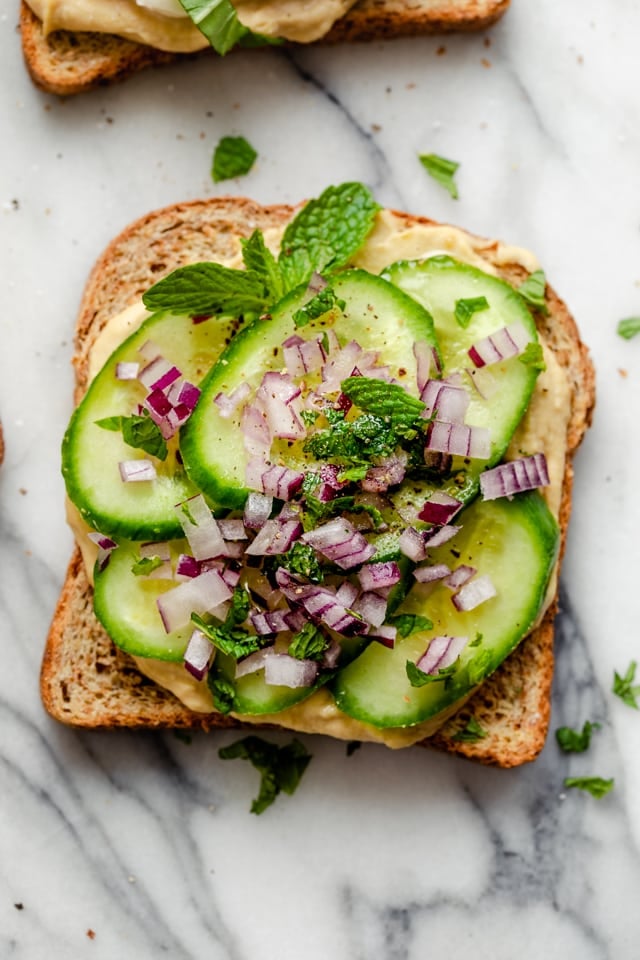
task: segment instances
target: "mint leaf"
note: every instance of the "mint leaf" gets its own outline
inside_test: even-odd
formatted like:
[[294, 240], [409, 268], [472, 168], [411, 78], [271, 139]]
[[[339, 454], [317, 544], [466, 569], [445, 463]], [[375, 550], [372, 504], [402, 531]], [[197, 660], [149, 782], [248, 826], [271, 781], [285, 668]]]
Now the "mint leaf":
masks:
[[365, 412], [372, 413], [381, 418], [395, 430], [399, 429], [405, 432], [413, 429], [425, 406], [423, 402], [412, 396], [400, 385], [362, 376], [351, 376], [341, 382], [341, 390], [355, 405]]
[[455, 173], [459, 167], [459, 163], [445, 158], [435, 154], [421, 154], [419, 159], [423, 166], [431, 177], [447, 189], [450, 195], [454, 199], [458, 199], [458, 190], [454, 178]]
[[539, 342], [531, 341], [526, 346], [524, 351], [518, 355], [518, 359], [521, 363], [541, 372], [547, 369], [545, 364], [542, 346]]
[[407, 659], [406, 664], [406, 673], [412, 687], [421, 687], [429, 683], [446, 680], [455, 671], [456, 667], [455, 663], [446, 668], [439, 670], [437, 674], [431, 674], [423, 671], [413, 662]]
[[461, 299], [456, 301], [454, 314], [457, 321], [460, 326], [465, 329], [468, 327], [475, 313], [489, 308], [489, 304], [485, 296], [473, 298]]
[[369, 465], [365, 463], [360, 465], [345, 469], [338, 474], [337, 479], [340, 482], [357, 482], [364, 479], [369, 470]]
[[395, 626], [399, 635], [404, 638], [410, 636], [416, 632], [429, 630], [433, 628], [433, 622], [426, 617], [415, 614], [403, 614], [388, 618], [386, 621], [390, 626]]
[[360, 248], [373, 227], [375, 216], [379, 208], [368, 189], [362, 184], [356, 182], [332, 186], [326, 189], [319, 198], [309, 201], [286, 228], [282, 241], [279, 261], [285, 278], [287, 289], [291, 289], [303, 283], [307, 283], [314, 272], [325, 274], [346, 265], [355, 252]]
[[308, 544], [297, 541], [286, 553], [277, 555], [272, 558], [273, 568], [283, 567], [293, 574], [301, 576], [314, 583], [321, 583], [325, 578], [315, 550]]
[[243, 623], [248, 618], [250, 607], [250, 598], [248, 592], [242, 587], [236, 586], [231, 598], [229, 610], [226, 616], [224, 626], [227, 628], [233, 628]]
[[605, 779], [598, 777], [577, 777], [573, 778], [565, 778], [564, 782], [564, 786], [568, 788], [577, 788], [588, 792], [595, 798], [600, 799], [611, 791], [614, 785], [614, 779]]
[[632, 660], [623, 678], [614, 670], [614, 679], [612, 692], [620, 698], [629, 706], [635, 709], [638, 709], [637, 697], [640, 696], [640, 685], [633, 685], [637, 664]]
[[629, 340], [640, 333], [640, 317], [629, 317], [619, 321], [617, 328], [618, 335], [625, 339]]
[[251, 813], [260, 814], [272, 804], [281, 791], [290, 795], [294, 793], [312, 757], [301, 742], [295, 739], [289, 744], [279, 747], [256, 736], [251, 735], [217, 751], [220, 759], [248, 759], [261, 775], [261, 782], [258, 797], [252, 802]]
[[305, 326], [312, 321], [324, 315], [329, 311], [335, 308], [343, 310], [345, 306], [345, 301], [338, 298], [332, 288], [327, 286], [293, 314], [293, 319], [296, 329]]
[[544, 271], [540, 269], [530, 274], [528, 278], [517, 288], [517, 292], [524, 298], [526, 302], [547, 316], [549, 312], [545, 302], [546, 279]]
[[239, 22], [235, 8], [229, 0], [180, 0], [181, 5], [194, 23], [207, 39], [211, 45], [219, 54], [224, 55], [251, 32]]
[[222, 653], [232, 657], [237, 660], [255, 652], [265, 646], [268, 641], [241, 629], [223, 624], [214, 625], [206, 621], [198, 614], [192, 612], [191, 620], [211, 641]]
[[151, 311], [170, 311], [177, 314], [189, 316], [222, 313], [233, 315], [255, 312], [261, 313], [267, 305], [268, 297], [262, 279], [252, 271], [238, 270], [215, 263], [203, 262], [178, 268], [149, 289], [142, 297], [144, 305]]
[[328, 641], [318, 627], [311, 623], [307, 623], [303, 627], [293, 638], [289, 646], [288, 651], [289, 655], [297, 659], [309, 659], [317, 661], [321, 661], [328, 646]]
[[591, 736], [593, 731], [600, 729], [600, 724], [587, 721], [584, 724], [581, 732], [574, 730], [569, 727], [561, 727], [557, 729], [555, 734], [557, 742], [561, 749], [565, 752], [583, 752], [587, 750], [590, 744]]
[[471, 717], [465, 726], [453, 735], [452, 740], [459, 742], [476, 742], [488, 736], [488, 732], [484, 729], [474, 717]]
[[250, 171], [258, 155], [256, 151], [248, 141], [242, 136], [235, 137], [225, 136], [220, 139], [214, 151], [211, 173], [213, 180], [217, 183], [228, 179], [245, 175]]
[[137, 576], [144, 575], [148, 575], [156, 569], [163, 565], [165, 561], [161, 558], [157, 556], [147, 556], [149, 557], [144, 557], [134, 562], [131, 568], [132, 573]]
[[277, 261], [264, 242], [264, 236], [260, 230], [255, 230], [249, 238], [241, 240], [243, 260], [247, 271], [251, 273], [260, 279], [267, 293], [269, 301], [274, 303], [280, 300], [284, 294], [283, 278]]
[[212, 694], [215, 707], [221, 714], [226, 715], [234, 708], [235, 688], [233, 682], [221, 676], [215, 676], [210, 672], [208, 676], [208, 684]]
[[161, 460], [165, 460], [168, 453], [167, 445], [157, 424], [150, 417], [146, 411], [143, 415], [111, 417], [95, 421], [96, 426], [112, 431], [121, 431], [125, 443], [135, 449], [140, 449]]
[[345, 463], [356, 466], [375, 457], [382, 457], [390, 455], [396, 447], [397, 438], [392, 428], [380, 417], [369, 414], [364, 414], [352, 421], [339, 421], [327, 430], [319, 430], [306, 440], [302, 449], [313, 454], [316, 459], [326, 461], [335, 460], [339, 463]]

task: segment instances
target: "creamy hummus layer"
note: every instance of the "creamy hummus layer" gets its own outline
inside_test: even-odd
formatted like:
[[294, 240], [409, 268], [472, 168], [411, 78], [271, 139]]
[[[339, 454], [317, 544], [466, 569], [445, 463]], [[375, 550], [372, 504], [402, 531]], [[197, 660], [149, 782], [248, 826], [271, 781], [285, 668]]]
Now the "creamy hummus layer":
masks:
[[[188, 53], [207, 48], [209, 44], [207, 39], [191, 20], [176, 0], [147, 0], [143, 3], [135, 0], [26, 0], [29, 6], [42, 22], [46, 34], [61, 29], [73, 31], [91, 31], [112, 34], [166, 51]], [[346, 13], [356, 0], [319, 0], [310, 4], [299, 0], [235, 0], [234, 5], [241, 23], [252, 31], [270, 37], [306, 43], [319, 39], [329, 31], [334, 22]]]
[[[571, 388], [567, 377], [552, 351], [543, 343], [546, 370], [539, 375], [531, 403], [509, 447], [507, 459], [542, 450], [546, 455], [551, 483], [541, 491], [555, 517], [559, 514], [565, 465], [566, 436], [571, 407]], [[421, 259], [441, 252], [494, 274], [498, 271], [481, 253], [489, 248], [488, 242], [446, 225], [410, 224], [403, 216], [382, 210], [366, 243], [354, 259], [354, 264], [375, 274], [398, 259]], [[322, 688], [304, 701], [275, 715], [241, 716], [244, 723], [272, 723], [298, 732], [321, 733], [340, 739], [380, 742], [392, 748], [406, 747], [434, 733], [448, 717], [460, 708], [460, 700], [447, 713], [413, 727], [382, 730], [352, 719], [338, 710], [329, 692]], [[206, 681], [199, 682], [189, 676], [181, 664], [136, 657], [135, 661], [141, 672], [176, 695], [191, 710], [207, 713], [214, 712], [213, 700]], [[149, 315], [140, 301], [111, 319], [101, 332], [91, 350], [89, 362], [89, 375], [92, 380], [114, 350]], [[87, 539], [88, 528], [73, 505], [68, 504], [67, 516], [83, 554], [88, 576], [92, 577], [97, 548]], [[520, 248], [491, 243], [491, 256], [495, 262], [520, 264], [531, 272], [540, 266], [533, 254]], [[274, 254], [278, 251], [282, 230], [265, 230], [265, 241]], [[555, 595], [557, 565], [547, 591], [545, 610]], [[235, 267], [242, 263], [239, 240], [238, 253], [226, 263]]]

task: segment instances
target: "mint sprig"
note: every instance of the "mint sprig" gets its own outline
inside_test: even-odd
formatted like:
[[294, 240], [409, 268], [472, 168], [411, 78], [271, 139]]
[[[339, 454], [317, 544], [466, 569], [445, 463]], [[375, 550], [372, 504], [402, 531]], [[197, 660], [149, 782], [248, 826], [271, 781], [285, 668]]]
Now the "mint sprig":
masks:
[[586, 721], [583, 726], [582, 731], [578, 731], [566, 726], [558, 728], [555, 734], [558, 745], [565, 752], [584, 752], [589, 748], [592, 734], [595, 731], [600, 729], [601, 724]]
[[312, 757], [301, 742], [295, 739], [290, 743], [280, 747], [259, 737], [250, 735], [220, 749], [217, 753], [221, 759], [247, 759], [261, 773], [261, 780], [259, 793], [252, 803], [251, 812], [259, 815], [272, 804], [281, 791], [290, 795], [295, 792]]
[[614, 778], [606, 779], [599, 777], [575, 777], [573, 778], [565, 778], [564, 785], [567, 788], [576, 788], [588, 792], [597, 799], [602, 798], [612, 790], [614, 786]]
[[142, 297], [144, 305], [151, 311], [170, 311], [179, 315], [195, 316], [213, 314], [242, 315], [246, 313], [260, 313], [264, 310], [268, 300], [267, 290], [261, 276], [255, 272], [230, 268], [217, 263], [202, 262], [177, 269], [150, 288]]

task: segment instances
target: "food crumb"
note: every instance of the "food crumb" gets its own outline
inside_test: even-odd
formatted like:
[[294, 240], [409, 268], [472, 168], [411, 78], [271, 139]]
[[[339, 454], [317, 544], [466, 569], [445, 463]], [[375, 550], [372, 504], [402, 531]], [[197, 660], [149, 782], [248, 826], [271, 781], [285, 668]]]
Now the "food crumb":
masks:
[[447, 50], [445, 46], [441, 46], [437, 49], [436, 54], [438, 56], [442, 56], [446, 54]]
[[27, 490], [27, 489], [22, 487], [20, 488], [19, 489], [19, 493], [22, 495], [26, 495], [28, 491]]
[[87, 937], [92, 940], [94, 940], [96, 936], [95, 932], [93, 929], [89, 928], [86, 932]]
[[414, 82], [410, 82], [406, 84], [406, 89], [408, 90], [415, 89], [416, 87], [416, 83]]
[[626, 369], [622, 368], [618, 368], [618, 372], [621, 377], [623, 378], [627, 378], [628, 376], [628, 372]]
[[14, 903], [14, 907], [19, 911], [25, 910], [24, 909], [24, 904], [21, 902], [16, 902], [18, 903]]
[[129, 876], [128, 878], [128, 882], [131, 884], [135, 884], [136, 882], [136, 878], [133, 876]]
[[492, 65], [490, 61], [486, 58], [481, 58], [481, 62], [482, 66], [486, 68], [490, 68]]
[[491, 46], [491, 38], [489, 37], [485, 37], [483, 42], [485, 47], [488, 48]]
[[381, 125], [377, 123], [372, 123], [371, 126], [371, 130], [374, 132], [380, 132], [382, 129]]

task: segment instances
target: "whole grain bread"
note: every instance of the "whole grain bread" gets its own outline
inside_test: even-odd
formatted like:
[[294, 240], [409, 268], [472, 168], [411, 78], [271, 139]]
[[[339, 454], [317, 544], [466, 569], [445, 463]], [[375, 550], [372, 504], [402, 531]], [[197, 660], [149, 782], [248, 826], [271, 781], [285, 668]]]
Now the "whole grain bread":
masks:
[[[139, 674], [132, 659], [115, 647], [93, 614], [92, 592], [77, 548], [72, 558], [47, 641], [41, 673], [41, 693], [47, 712], [62, 722], [83, 727], [166, 727], [207, 729], [238, 724], [218, 714], [197, 714], [184, 707], [174, 696]], [[174, 205], [151, 213], [126, 228], [108, 247], [91, 272], [82, 300], [76, 331], [76, 402], [87, 389], [89, 349], [110, 317], [130, 304], [163, 275], [190, 261], [228, 258], [237, 250], [237, 236], [249, 236], [255, 228], [279, 227], [290, 219], [294, 211], [290, 206], [261, 206], [247, 199], [219, 198]], [[553, 671], [553, 621], [556, 608], [556, 598], [541, 623], [452, 719], [423, 744], [506, 768], [534, 759], [544, 744], [549, 721], [551, 684]], [[563, 550], [569, 518], [573, 475], [572, 457], [590, 423], [594, 402], [594, 372], [588, 353], [564, 304], [549, 287], [547, 291], [548, 315], [536, 314], [542, 335], [569, 376], [571, 407], [566, 439], [566, 461], [560, 515]], [[475, 249], [509, 282], [522, 282], [527, 272], [517, 263], [503, 263], [497, 242], [468, 235]], [[472, 744], [454, 738], [473, 716], [488, 734]], [[406, 224], [434, 223], [425, 218], [401, 214]]]
[[[25, 2], [21, 0], [20, 25], [25, 62], [33, 80], [42, 90], [63, 96], [82, 92], [120, 80], [146, 67], [164, 64], [195, 54], [171, 54], [108, 34], [58, 31], [45, 37], [41, 22]], [[491, 25], [503, 15], [511, 0], [360, 0], [353, 8], [333, 26], [321, 42], [330, 43], [367, 41], [414, 35], [481, 30]]]

